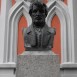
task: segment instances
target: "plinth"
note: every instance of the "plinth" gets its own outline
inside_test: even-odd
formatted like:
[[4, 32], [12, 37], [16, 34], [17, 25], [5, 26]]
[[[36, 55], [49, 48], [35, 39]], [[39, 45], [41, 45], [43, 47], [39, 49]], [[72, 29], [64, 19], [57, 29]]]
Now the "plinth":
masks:
[[59, 64], [59, 60], [58, 55], [54, 54], [50, 51], [44, 51], [46, 52], [42, 51], [40, 52], [38, 51], [28, 51], [24, 52], [22, 55], [18, 55], [17, 58], [17, 66], [16, 73], [16, 77], [60, 77], [60, 72], [59, 74], [60, 69]]

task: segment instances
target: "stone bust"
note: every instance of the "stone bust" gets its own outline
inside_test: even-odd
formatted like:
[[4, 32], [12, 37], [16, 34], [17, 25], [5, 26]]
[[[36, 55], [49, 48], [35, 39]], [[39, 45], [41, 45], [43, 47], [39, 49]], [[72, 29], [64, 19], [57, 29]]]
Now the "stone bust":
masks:
[[47, 17], [48, 11], [47, 6], [43, 3], [37, 1], [33, 3], [32, 3], [30, 7], [29, 13], [32, 19], [32, 23], [28, 28], [24, 28], [23, 30], [24, 40], [24, 44], [25, 50], [30, 51], [28, 50], [33, 51], [31, 50], [35, 51], [33, 50], [37, 51], [36, 50], [38, 51], [43, 50], [51, 50], [52, 47], [53, 49], [53, 45], [54, 37], [55, 33], [56, 33], [54, 28], [48, 27], [48, 26], [45, 21], [46, 15]]

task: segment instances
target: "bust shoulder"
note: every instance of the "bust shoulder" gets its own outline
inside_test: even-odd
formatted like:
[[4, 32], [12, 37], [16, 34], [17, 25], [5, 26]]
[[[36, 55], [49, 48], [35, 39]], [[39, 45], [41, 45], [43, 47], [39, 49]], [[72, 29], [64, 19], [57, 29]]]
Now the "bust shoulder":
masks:
[[56, 29], [54, 28], [49, 27], [49, 31], [50, 33], [55, 35], [56, 33]]
[[31, 26], [27, 27], [22, 29], [24, 30], [22, 30], [24, 35], [25, 34], [26, 34], [30, 32], [31, 30]]

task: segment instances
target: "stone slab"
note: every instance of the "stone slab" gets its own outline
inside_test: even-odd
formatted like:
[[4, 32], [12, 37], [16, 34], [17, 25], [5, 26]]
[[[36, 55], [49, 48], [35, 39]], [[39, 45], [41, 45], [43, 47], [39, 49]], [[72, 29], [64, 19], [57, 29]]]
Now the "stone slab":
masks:
[[50, 53], [49, 51], [46, 56], [46, 54], [44, 54], [44, 55], [42, 54], [46, 52], [40, 52], [40, 54], [38, 55], [39, 52], [35, 52], [37, 53], [35, 54], [34, 55], [29, 53], [29, 52], [24, 53], [26, 54], [18, 55], [17, 60], [17, 66], [16, 73], [16, 77], [61, 77], [59, 76], [60, 74], [59, 70], [60, 72], [59, 60], [58, 55], [53, 54], [55, 55], [52, 54], [52, 53], [48, 55], [48, 53]]

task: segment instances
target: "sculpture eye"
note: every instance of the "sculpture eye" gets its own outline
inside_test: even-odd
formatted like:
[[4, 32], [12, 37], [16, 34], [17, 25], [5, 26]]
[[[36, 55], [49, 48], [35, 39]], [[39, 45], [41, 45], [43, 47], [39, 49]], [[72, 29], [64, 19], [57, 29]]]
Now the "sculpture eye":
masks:
[[44, 13], [44, 10], [42, 9], [39, 10], [40, 13]]
[[35, 9], [37, 10], [33, 10], [33, 13], [35, 13], [39, 10]]

